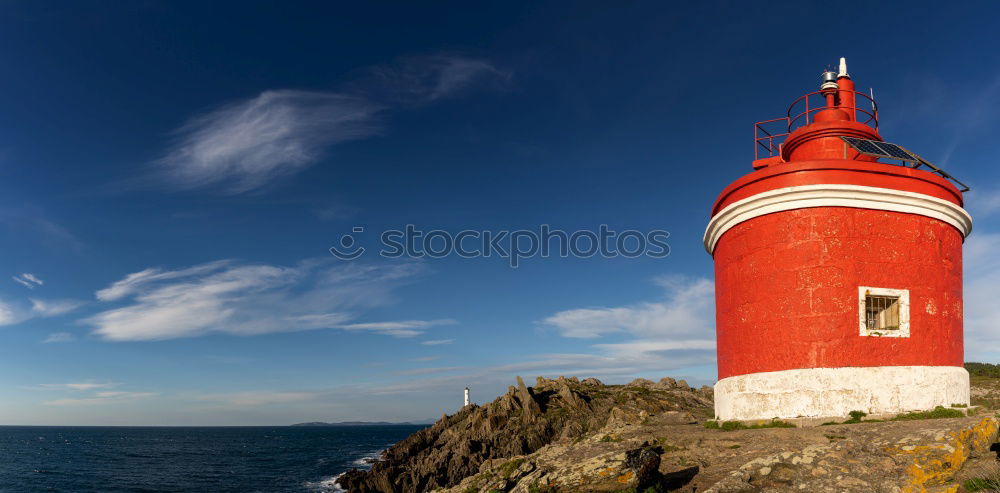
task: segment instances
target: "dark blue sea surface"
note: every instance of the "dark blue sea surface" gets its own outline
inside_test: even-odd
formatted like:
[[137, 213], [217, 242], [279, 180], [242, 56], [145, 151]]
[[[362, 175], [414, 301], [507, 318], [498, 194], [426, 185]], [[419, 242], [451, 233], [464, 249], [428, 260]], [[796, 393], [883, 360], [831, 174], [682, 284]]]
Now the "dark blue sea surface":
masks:
[[352, 467], [367, 468], [370, 460], [387, 447], [421, 428], [415, 425], [392, 426], [296, 427], [56, 427], [0, 426], [0, 491], [21, 493], [50, 491], [71, 492], [301, 492], [337, 492], [332, 479]]

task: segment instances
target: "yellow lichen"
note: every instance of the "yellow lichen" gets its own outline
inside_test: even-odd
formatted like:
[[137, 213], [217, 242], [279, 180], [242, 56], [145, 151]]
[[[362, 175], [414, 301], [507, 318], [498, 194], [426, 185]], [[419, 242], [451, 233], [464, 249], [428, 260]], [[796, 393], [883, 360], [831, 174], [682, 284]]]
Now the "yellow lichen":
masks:
[[618, 477], [617, 480], [618, 482], [623, 484], [627, 484], [631, 482], [634, 476], [634, 472], [629, 471], [624, 474]]
[[[1000, 424], [994, 417], [988, 417], [971, 426], [958, 431], [949, 433], [942, 442], [928, 445], [902, 447], [898, 446], [889, 447], [885, 450], [891, 454], [912, 455], [912, 462], [906, 469], [906, 483], [901, 492], [906, 493], [926, 493], [928, 487], [942, 485], [951, 480], [964, 464], [973, 450], [981, 450], [988, 446], [996, 435]], [[949, 488], [937, 491], [950, 492], [955, 491]]]

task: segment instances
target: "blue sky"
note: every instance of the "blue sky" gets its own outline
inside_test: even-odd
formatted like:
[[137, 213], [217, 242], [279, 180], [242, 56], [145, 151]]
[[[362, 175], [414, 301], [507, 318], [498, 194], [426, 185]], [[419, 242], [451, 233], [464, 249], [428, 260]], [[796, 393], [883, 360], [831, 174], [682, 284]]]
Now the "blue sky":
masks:
[[[782, 115], [792, 99], [817, 88], [819, 72], [844, 55], [860, 88], [873, 87], [880, 104], [882, 134], [948, 169], [974, 188], [967, 198], [976, 229], [966, 244], [967, 359], [1000, 360], [1000, 310], [990, 297], [1000, 281], [1000, 206], [998, 152], [1000, 73], [994, 48], [1000, 11], [989, 2], [853, 5], [852, 14], [832, 17], [825, 4], [635, 3], [625, 7], [539, 2], [470, 7], [468, 3], [349, 5], [324, 2], [69, 2], [53, 5], [0, 1], [0, 280], [0, 364], [0, 424], [278, 424], [317, 420], [423, 420], [458, 409], [466, 385], [477, 402], [490, 400], [520, 376], [590, 375], [613, 382], [675, 375], [700, 385], [714, 382], [712, 265], [700, 242], [711, 203], [724, 185], [752, 169], [751, 123]], [[668, 230], [669, 258], [531, 258], [515, 269], [499, 258], [386, 259], [370, 254], [353, 261], [336, 260], [327, 250], [358, 225], [358, 244], [377, 249], [378, 232], [408, 224], [427, 230], [597, 229]]]

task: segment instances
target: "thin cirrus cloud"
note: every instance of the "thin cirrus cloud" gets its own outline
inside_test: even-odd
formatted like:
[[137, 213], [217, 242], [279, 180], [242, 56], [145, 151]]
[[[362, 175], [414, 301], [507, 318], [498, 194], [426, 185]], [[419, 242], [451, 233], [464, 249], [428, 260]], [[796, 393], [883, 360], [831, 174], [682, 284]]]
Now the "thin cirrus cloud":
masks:
[[68, 313], [76, 309], [85, 303], [77, 300], [45, 300], [32, 298], [30, 301], [32, 305], [31, 310], [32, 314], [42, 317], [53, 317]]
[[383, 322], [344, 324], [336, 327], [348, 331], [362, 331], [399, 337], [412, 337], [424, 334], [428, 328], [443, 325], [450, 325], [456, 323], [453, 319], [442, 319], [440, 320], [415, 320]]
[[47, 344], [54, 343], [62, 343], [71, 342], [75, 340], [75, 336], [73, 334], [66, 332], [56, 332], [48, 335], [42, 342]]
[[423, 345], [435, 346], [436, 345], [446, 345], [454, 343], [455, 339], [437, 339], [433, 340], [429, 340], [423, 341], [420, 343]]
[[215, 403], [227, 407], [254, 407], [312, 400], [320, 396], [323, 392], [313, 391], [244, 391], [242, 392], [219, 393], [197, 397], [196, 400]]
[[714, 357], [714, 286], [711, 280], [702, 278], [665, 277], [657, 279], [657, 284], [665, 290], [665, 296], [661, 300], [620, 307], [583, 308], [562, 311], [544, 319], [542, 323], [557, 330], [563, 337], [583, 339], [596, 339], [615, 336], [623, 340], [597, 344], [593, 346], [599, 353], [600, 368], [622, 367], [651, 369], [677, 367], [678, 362], [685, 362], [682, 366], [710, 363]]
[[121, 405], [121, 404], [157, 396], [159, 394], [155, 392], [110, 391], [92, 392], [88, 397], [80, 397], [57, 399], [43, 402], [43, 404], [51, 406], [78, 406], [101, 405]]
[[156, 176], [173, 188], [184, 189], [214, 187], [226, 194], [239, 194], [257, 190], [279, 178], [299, 172], [318, 162], [334, 144], [370, 137], [379, 133], [382, 113], [393, 108], [431, 103], [455, 94], [474, 83], [510, 77], [485, 60], [449, 55], [406, 58], [396, 64], [369, 68], [357, 81], [345, 85], [342, 91], [308, 91], [289, 89], [269, 90], [249, 99], [235, 102], [194, 117], [174, 132], [174, 142], [162, 156], [151, 163]]
[[44, 281], [43, 281], [31, 273], [24, 273], [11, 277], [14, 281], [30, 289], [34, 289], [43, 285], [44, 285]]
[[75, 300], [45, 300], [32, 298], [30, 307], [25, 306], [24, 302], [0, 300], [0, 326], [16, 324], [35, 318], [43, 318], [59, 316], [70, 312], [83, 305], [82, 302]]
[[61, 390], [84, 391], [94, 391], [94, 390], [110, 388], [117, 386], [118, 384], [110, 382], [74, 382], [72, 383], [46, 384], [39, 385], [40, 388], [48, 390]]
[[423, 272], [423, 264], [416, 262], [378, 265], [342, 264], [323, 259], [306, 261], [292, 267], [219, 261], [176, 270], [147, 269], [131, 274], [96, 293], [98, 300], [109, 303], [118, 302], [125, 305], [107, 309], [81, 321], [91, 326], [95, 335], [110, 341], [144, 341], [194, 337], [217, 333], [246, 336], [270, 333], [323, 329], [359, 330], [399, 337], [413, 336], [445, 321], [438, 320], [351, 324], [357, 311], [391, 302], [393, 289], [412, 280]]

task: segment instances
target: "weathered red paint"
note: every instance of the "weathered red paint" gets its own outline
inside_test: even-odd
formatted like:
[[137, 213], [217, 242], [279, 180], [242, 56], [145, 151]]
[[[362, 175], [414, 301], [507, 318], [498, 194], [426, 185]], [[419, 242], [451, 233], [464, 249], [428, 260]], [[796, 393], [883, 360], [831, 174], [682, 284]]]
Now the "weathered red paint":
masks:
[[[961, 234], [951, 225], [923, 216], [875, 210], [833, 207], [801, 209], [766, 215], [743, 222], [725, 233], [715, 251], [717, 345], [719, 378], [758, 372], [808, 368], [860, 367], [902, 365], [961, 366], [963, 362]], [[910, 338], [859, 336], [858, 285], [910, 290]]]
[[[713, 253], [715, 265], [718, 372], [719, 379], [743, 374], [794, 369], [917, 365], [936, 366], [961, 366], [963, 362], [962, 305], [962, 233], [950, 224], [924, 215], [846, 207], [815, 207], [777, 212], [745, 220], [722, 234]], [[840, 78], [836, 97], [827, 97], [834, 105], [817, 113], [812, 123], [795, 130], [786, 139], [779, 159], [769, 158], [755, 161], [756, 170], [734, 181], [720, 194], [712, 209], [713, 216], [737, 201], [771, 190], [807, 185], [857, 185], [924, 194], [963, 206], [962, 193], [948, 181], [930, 172], [881, 163], [845, 148], [841, 135], [881, 140], [876, 129], [857, 121], [853, 85], [849, 78]], [[876, 337], [859, 335], [858, 286], [910, 290], [910, 337]]]

